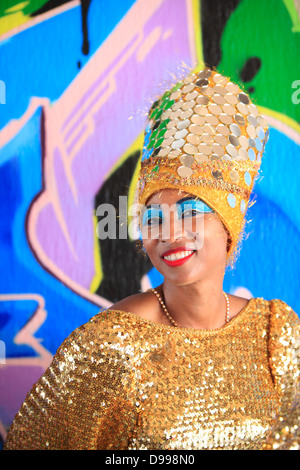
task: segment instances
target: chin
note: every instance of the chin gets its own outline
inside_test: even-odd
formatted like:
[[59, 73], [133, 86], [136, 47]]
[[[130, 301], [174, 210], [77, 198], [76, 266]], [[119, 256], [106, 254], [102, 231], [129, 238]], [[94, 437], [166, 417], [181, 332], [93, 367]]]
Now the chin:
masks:
[[164, 279], [169, 281], [173, 284], [177, 286], [181, 286], [191, 284], [195, 282], [205, 278], [205, 272], [208, 270], [197, 260], [197, 268], [195, 271], [195, 264], [189, 266], [188, 263], [186, 265], [182, 265], [177, 267], [169, 267], [164, 265], [164, 261], [162, 261], [155, 266], [154, 267], [163, 275]]
[[180, 266], [173, 267], [167, 266], [162, 259], [150, 259], [155, 268], [164, 278], [166, 280], [177, 286], [182, 286], [192, 284], [198, 281], [204, 280], [218, 270], [224, 266], [224, 256], [207, 258], [204, 253], [201, 253], [201, 257], [197, 252], [187, 263]]
[[171, 283], [175, 286], [177, 287], [181, 287], [191, 285], [200, 280], [202, 280], [197, 278], [195, 279], [190, 279], [192, 280], [186, 279], [187, 278], [181, 280], [179, 279], [175, 279], [165, 278], [165, 281], [167, 281]]

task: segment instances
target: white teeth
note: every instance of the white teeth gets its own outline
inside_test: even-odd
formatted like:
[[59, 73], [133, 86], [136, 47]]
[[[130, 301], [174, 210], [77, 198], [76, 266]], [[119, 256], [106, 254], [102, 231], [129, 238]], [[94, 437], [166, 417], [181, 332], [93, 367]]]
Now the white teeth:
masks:
[[176, 253], [166, 256], [164, 256], [164, 259], [171, 261], [172, 261], [176, 260], [181, 259], [189, 255], [194, 251], [192, 250], [188, 251], [184, 251]]

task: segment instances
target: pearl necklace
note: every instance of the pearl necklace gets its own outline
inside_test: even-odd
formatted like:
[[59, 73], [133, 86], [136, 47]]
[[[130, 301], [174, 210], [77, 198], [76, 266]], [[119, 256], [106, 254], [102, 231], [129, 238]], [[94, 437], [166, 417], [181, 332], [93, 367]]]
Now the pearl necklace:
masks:
[[[153, 288], [147, 290], [150, 292], [152, 291], [156, 296], [165, 314], [169, 320], [175, 327], [179, 327], [179, 326], [175, 320], [172, 317], [168, 311], [166, 306], [158, 292]], [[222, 293], [224, 294], [226, 301], [226, 308], [225, 323], [226, 325], [229, 321], [229, 311], [230, 313], [229, 304], [229, 299], [226, 293], [224, 292]]]

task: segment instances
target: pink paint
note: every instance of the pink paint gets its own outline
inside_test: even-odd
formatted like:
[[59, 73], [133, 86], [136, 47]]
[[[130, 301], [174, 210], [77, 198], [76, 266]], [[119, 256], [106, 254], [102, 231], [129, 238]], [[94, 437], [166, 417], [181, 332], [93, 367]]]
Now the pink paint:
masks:
[[38, 260], [54, 275], [71, 288], [104, 306], [108, 302], [88, 292], [95, 273], [94, 248], [94, 227], [92, 221], [95, 197], [111, 168], [122, 156], [139, 135], [144, 127], [145, 114], [156, 94], [165, 91], [162, 82], [166, 81], [165, 88], [171, 85], [171, 73], [177, 73], [182, 62], [194, 65], [196, 60], [190, 27], [192, 23], [190, 2], [167, 0], [138, 0], [56, 103], [45, 106], [45, 131], [46, 137], [44, 167], [45, 189], [32, 205], [28, 219], [28, 238]]
[[26, 397], [27, 394], [34, 384], [41, 376], [44, 372], [45, 369], [37, 366], [29, 366], [13, 365], [13, 366], [0, 367], [0, 401], [1, 405], [0, 410], [0, 426], [2, 424], [2, 429], [4, 429], [11, 424], [16, 413], [17, 413]]
[[14, 338], [15, 344], [19, 344], [26, 345], [34, 350], [36, 354], [36, 357], [16, 358], [10, 358], [6, 359], [6, 365], [12, 365], [21, 364], [26, 366], [31, 365], [38, 366], [44, 368], [48, 367], [52, 359], [52, 354], [41, 344], [40, 339], [36, 338], [35, 334], [44, 323], [46, 319], [47, 315], [44, 298], [38, 294], [18, 293], [20, 294], [0, 294], [0, 302], [6, 302], [8, 301], [13, 302], [35, 301], [37, 305], [36, 309], [33, 314], [23, 327], [19, 330]]

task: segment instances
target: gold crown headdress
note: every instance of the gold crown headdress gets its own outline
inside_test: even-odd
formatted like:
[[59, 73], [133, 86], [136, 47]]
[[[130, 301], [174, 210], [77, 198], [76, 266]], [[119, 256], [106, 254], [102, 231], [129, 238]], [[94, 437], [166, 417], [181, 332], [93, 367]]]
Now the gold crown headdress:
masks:
[[200, 198], [216, 212], [229, 232], [231, 241], [227, 257], [227, 264], [234, 263], [239, 242], [242, 238], [245, 221], [245, 216], [254, 182], [260, 168], [262, 155], [269, 131], [266, 121], [244, 91], [226, 77], [206, 67], [199, 72], [192, 72], [154, 103], [150, 109], [145, 135], [138, 185], [138, 202], [144, 205], [150, 196], [162, 189], [179, 189]]

